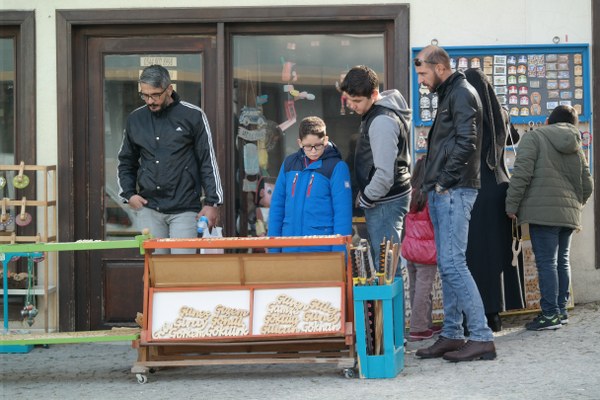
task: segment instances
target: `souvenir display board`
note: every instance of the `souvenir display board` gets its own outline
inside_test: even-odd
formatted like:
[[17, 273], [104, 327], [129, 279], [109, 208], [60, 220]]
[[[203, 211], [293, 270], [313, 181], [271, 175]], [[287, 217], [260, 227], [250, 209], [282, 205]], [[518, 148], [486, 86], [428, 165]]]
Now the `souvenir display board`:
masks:
[[[501, 46], [467, 47], [443, 47], [451, 57], [451, 65], [454, 70], [464, 70], [470, 68], [480, 68], [489, 78], [494, 87], [500, 104], [508, 109], [513, 124], [533, 125], [543, 123], [554, 108], [561, 104], [572, 105], [579, 114], [580, 122], [589, 122], [591, 114], [590, 91], [589, 46], [585, 44], [556, 44], [551, 45]], [[418, 78], [413, 68], [413, 102], [415, 134], [413, 148], [417, 153], [426, 151], [427, 131], [421, 128], [431, 126], [437, 111], [437, 94], [429, 93], [428, 89], [418, 84]], [[413, 48], [414, 58], [422, 48]]]

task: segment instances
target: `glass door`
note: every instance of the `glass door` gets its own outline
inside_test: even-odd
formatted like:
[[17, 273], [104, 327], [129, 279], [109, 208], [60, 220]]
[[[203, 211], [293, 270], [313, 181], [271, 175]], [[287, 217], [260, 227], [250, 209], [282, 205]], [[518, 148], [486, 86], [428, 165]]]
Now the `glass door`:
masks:
[[126, 120], [130, 112], [139, 107], [145, 105], [138, 95], [139, 87], [137, 81], [142, 69], [155, 63], [168, 68], [173, 83], [173, 87], [183, 100], [202, 107], [203, 53], [181, 54], [160, 53], [162, 54], [108, 54], [104, 56], [104, 105], [104, 153], [105, 177], [104, 240], [128, 239], [140, 233], [141, 228], [137, 224], [137, 213], [119, 199], [116, 174], [118, 162], [117, 157], [123, 137]]
[[[127, 116], [138, 107], [145, 106], [139, 95], [138, 79], [143, 67], [154, 64], [161, 64], [169, 70], [174, 88], [183, 100], [201, 107], [205, 110], [210, 123], [214, 124], [215, 79], [210, 79], [215, 70], [213, 37], [152, 37], [112, 38], [94, 37], [89, 40], [86, 68], [87, 85], [84, 91], [86, 106], [79, 109], [84, 113], [76, 118], [85, 118], [85, 140], [78, 140], [74, 164], [75, 186], [83, 188], [76, 196], [76, 238], [100, 240], [120, 240], [133, 238], [140, 230], [135, 212], [119, 200], [117, 178], [117, 157], [121, 144]], [[78, 329], [101, 329], [117, 324], [133, 323], [137, 312], [141, 312], [143, 293], [143, 260], [138, 249], [120, 249], [75, 254], [77, 269], [77, 292], [81, 301], [78, 305]]]

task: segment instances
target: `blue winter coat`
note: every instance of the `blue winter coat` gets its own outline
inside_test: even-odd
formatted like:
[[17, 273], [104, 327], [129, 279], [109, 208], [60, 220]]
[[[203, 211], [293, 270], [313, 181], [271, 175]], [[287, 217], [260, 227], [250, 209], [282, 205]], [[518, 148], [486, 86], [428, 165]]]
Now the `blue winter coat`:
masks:
[[[349, 169], [347, 164], [341, 159], [341, 155], [335, 146], [330, 142], [319, 160], [309, 164], [310, 160], [305, 155], [302, 149], [286, 158], [280, 169], [271, 201], [268, 232], [269, 236], [300, 236], [323, 235], [350, 235], [352, 231], [352, 194]], [[345, 246], [316, 246], [276, 249], [270, 249], [269, 252], [282, 252], [345, 251]]]

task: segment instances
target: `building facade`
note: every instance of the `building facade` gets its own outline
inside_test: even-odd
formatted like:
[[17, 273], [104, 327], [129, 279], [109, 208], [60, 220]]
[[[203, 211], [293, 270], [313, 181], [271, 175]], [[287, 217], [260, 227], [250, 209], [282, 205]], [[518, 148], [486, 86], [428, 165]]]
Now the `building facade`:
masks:
[[[150, 7], [143, 1], [104, 1], [100, 8], [80, 0], [23, 0], [17, 5], [4, 2], [0, 10], [2, 66], [2, 162], [58, 166], [58, 240], [64, 242], [86, 239], [119, 240], [138, 233], [134, 215], [118, 201], [116, 182], [116, 159], [127, 114], [142, 103], [138, 95], [137, 78], [142, 67], [158, 62], [169, 69], [180, 97], [203, 108], [210, 124], [226, 196], [221, 218], [226, 236], [257, 236], [257, 209], [261, 208], [260, 187], [276, 175], [283, 157], [295, 150], [298, 122], [307, 115], [321, 115], [327, 124], [329, 134], [347, 160], [352, 160], [352, 145], [361, 119], [345, 106], [336, 86], [350, 67], [363, 63], [374, 68], [382, 79], [382, 88], [397, 88], [410, 100], [415, 90], [410, 61], [413, 49], [436, 42], [441, 46], [551, 45], [556, 42], [589, 45], [592, 69], [586, 79], [591, 92], [596, 88], [591, 83], [598, 52], [592, 44], [598, 35], [600, 8], [588, 0], [579, 0], [567, 4], [557, 1], [413, 1], [381, 4], [369, 1], [326, 1], [306, 2], [225, 1], [217, 6], [207, 1], [171, 1], [167, 7]], [[141, 281], [141, 258], [132, 250], [60, 253], [58, 261], [58, 325], [61, 330], [96, 329], [130, 321], [141, 304]], [[572, 257], [575, 301], [600, 300], [594, 289], [600, 282], [600, 273], [594, 260], [598, 247], [594, 224], [595, 198], [586, 206], [584, 231], [575, 236]], [[593, 119], [579, 127], [592, 133]]]

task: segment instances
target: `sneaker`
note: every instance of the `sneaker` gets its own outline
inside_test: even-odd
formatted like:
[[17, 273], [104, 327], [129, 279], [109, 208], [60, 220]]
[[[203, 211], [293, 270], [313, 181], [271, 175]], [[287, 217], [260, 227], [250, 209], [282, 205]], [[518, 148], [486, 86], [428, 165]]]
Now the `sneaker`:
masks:
[[411, 342], [424, 340], [432, 338], [434, 334], [432, 330], [433, 329], [427, 329], [427, 330], [419, 332], [409, 332], [409, 341], [412, 341]]
[[568, 314], [566, 313], [561, 313], [560, 316], [560, 320], [561, 324], [565, 325], [569, 323]]
[[539, 331], [544, 330], [553, 330], [561, 328], [561, 318], [558, 314], [550, 316], [546, 316], [542, 314], [540, 314], [532, 321], [526, 324], [525, 326], [527, 330]]

